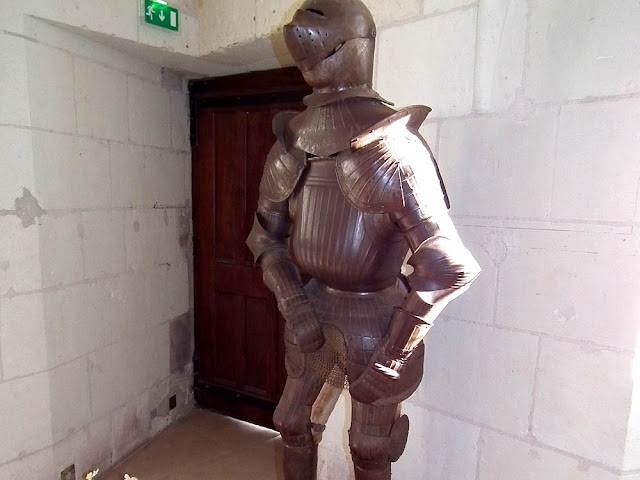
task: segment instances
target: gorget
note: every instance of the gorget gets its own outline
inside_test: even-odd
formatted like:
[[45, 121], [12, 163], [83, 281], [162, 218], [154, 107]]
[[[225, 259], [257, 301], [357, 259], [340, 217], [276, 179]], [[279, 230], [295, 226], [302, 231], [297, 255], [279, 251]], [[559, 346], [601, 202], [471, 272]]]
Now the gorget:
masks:
[[328, 92], [315, 92], [303, 98], [303, 103], [309, 107], [320, 107], [336, 101], [354, 97], [365, 98], [373, 98], [391, 106], [395, 105], [382, 97], [378, 93], [367, 85], [361, 85], [341, 90], [336, 90]]
[[358, 87], [338, 92], [313, 94], [305, 99], [306, 103], [311, 106], [288, 122], [285, 128], [284, 135], [286, 144], [291, 145], [298, 149], [317, 157], [326, 158], [343, 151], [350, 149], [351, 139], [362, 131], [393, 114], [395, 110], [386, 105], [376, 92], [367, 87]]

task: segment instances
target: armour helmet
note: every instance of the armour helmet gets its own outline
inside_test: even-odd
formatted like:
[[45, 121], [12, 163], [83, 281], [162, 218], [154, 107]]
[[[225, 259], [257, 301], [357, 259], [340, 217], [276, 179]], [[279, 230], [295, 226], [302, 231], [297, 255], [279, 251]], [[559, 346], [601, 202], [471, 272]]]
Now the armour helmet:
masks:
[[307, 0], [296, 12], [290, 24], [284, 26], [284, 37], [289, 51], [308, 83], [314, 87], [342, 88], [371, 83], [373, 67], [373, 54], [376, 32], [374, 20], [368, 9], [361, 0]]

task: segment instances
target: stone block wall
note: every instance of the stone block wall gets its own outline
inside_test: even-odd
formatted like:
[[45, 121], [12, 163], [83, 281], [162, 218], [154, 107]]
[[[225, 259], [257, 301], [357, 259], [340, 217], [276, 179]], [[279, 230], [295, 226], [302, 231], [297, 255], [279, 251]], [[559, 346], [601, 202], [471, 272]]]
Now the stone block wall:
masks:
[[[104, 470], [192, 407], [191, 218], [189, 122], [187, 92], [182, 78], [158, 66], [114, 50], [32, 18], [26, 17], [12, 31], [0, 30], [0, 342], [0, 479], [57, 479], [64, 468], [75, 463], [78, 479], [94, 467]], [[170, 411], [169, 398], [176, 395], [177, 408]]]
[[474, 2], [424, 0], [422, 15], [380, 28], [376, 83], [379, 93], [402, 106], [421, 102], [434, 108], [423, 131], [435, 150], [452, 202], [452, 214], [462, 237], [483, 267], [483, 274], [467, 294], [452, 303], [428, 335], [424, 382], [405, 408], [412, 418], [408, 452], [393, 468], [397, 478], [494, 480], [560, 478], [564, 480], [636, 478], [639, 474], [637, 396], [639, 381], [636, 353], [640, 321], [640, 268], [638, 224], [638, 188], [640, 177], [640, 78], [637, 52], [640, 45], [640, 5], [633, 1], [481, 0]]
[[[640, 75], [640, 6], [636, 0], [368, 0], [379, 27], [375, 88], [399, 107], [421, 102], [434, 108], [422, 131], [435, 151], [452, 200], [452, 215], [464, 240], [484, 268], [471, 290], [449, 306], [428, 337], [425, 381], [404, 407], [412, 420], [408, 451], [394, 467], [395, 477], [467, 480], [557, 479], [570, 480], [635, 480], [640, 478], [640, 400], [638, 352], [640, 265], [640, 156]], [[41, 0], [8, 3], [0, 20], [0, 163], [0, 430], [14, 440], [0, 444], [0, 478], [46, 478], [75, 460], [80, 472], [116, 460], [167, 422], [166, 397], [177, 392], [180, 404], [188, 406], [189, 367], [178, 339], [189, 329], [189, 171], [185, 91], [178, 80], [158, 67], [55, 28], [29, 16], [45, 18], [168, 65], [200, 73], [223, 74], [289, 63], [277, 34], [299, 2], [256, 0], [181, 1], [186, 29], [174, 38], [141, 28], [132, 2], [109, 0], [101, 5], [110, 15], [96, 16], [87, 2], [68, 0], [55, 9]], [[347, 431], [350, 404], [344, 395], [331, 419], [321, 448], [320, 478], [349, 478]]]

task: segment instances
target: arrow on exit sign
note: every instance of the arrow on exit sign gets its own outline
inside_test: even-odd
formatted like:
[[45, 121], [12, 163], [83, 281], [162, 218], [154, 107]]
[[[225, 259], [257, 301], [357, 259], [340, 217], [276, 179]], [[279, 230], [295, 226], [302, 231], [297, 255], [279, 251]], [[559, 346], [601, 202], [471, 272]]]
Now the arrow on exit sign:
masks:
[[178, 31], [179, 27], [178, 14], [178, 10], [158, 1], [150, 0], [144, 0], [144, 18], [146, 23], [170, 30], [174, 31]]

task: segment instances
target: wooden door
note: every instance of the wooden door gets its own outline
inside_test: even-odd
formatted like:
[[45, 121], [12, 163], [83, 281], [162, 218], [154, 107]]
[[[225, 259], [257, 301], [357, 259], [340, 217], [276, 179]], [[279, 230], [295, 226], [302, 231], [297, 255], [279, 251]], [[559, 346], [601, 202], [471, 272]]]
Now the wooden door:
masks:
[[279, 111], [289, 109], [303, 109], [301, 99], [308, 91], [297, 70], [288, 69], [195, 82], [191, 85], [193, 141], [194, 288], [195, 296], [195, 399], [202, 405], [256, 423], [271, 427], [271, 415], [282, 391], [285, 379], [282, 333], [283, 321], [278, 312], [275, 299], [263, 283], [261, 270], [253, 265], [252, 254], [244, 243], [252, 226], [258, 198], [258, 188], [267, 153], [275, 141], [271, 128], [272, 117]]

